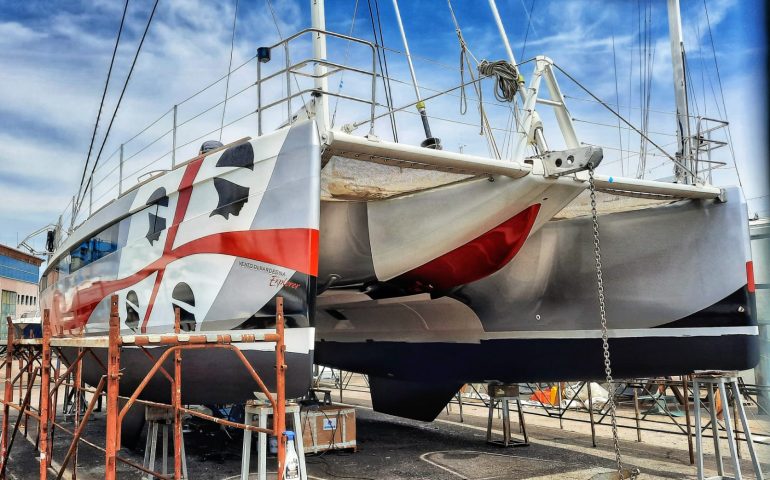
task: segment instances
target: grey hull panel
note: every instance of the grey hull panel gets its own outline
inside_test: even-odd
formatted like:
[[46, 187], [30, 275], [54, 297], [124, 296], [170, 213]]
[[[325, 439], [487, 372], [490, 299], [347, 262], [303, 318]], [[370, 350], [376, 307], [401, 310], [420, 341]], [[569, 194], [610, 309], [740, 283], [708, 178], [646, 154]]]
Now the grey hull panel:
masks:
[[[360, 299], [334, 305], [332, 296], [317, 313], [315, 354], [318, 363], [385, 378], [432, 383], [500, 381], [576, 380], [602, 377], [603, 368], [591, 218], [575, 218], [551, 222], [531, 235], [516, 257], [498, 272], [457, 289], [448, 297], [413, 296], [380, 300]], [[758, 360], [758, 335], [747, 271], [750, 256], [748, 225], [745, 204], [738, 189], [726, 189], [727, 202], [691, 200], [635, 211], [601, 215], [600, 225], [613, 373], [617, 378], [656, 375], [678, 375], [700, 369], [744, 369], [754, 367]]]
[[[727, 202], [705, 201], [683, 201], [666, 206], [600, 216], [600, 236], [608, 321], [611, 328], [650, 328], [671, 322], [695, 313], [719, 301], [747, 284], [746, 262], [750, 259], [746, 207], [738, 189], [727, 189]], [[454, 296], [471, 307], [479, 317], [486, 331], [533, 330], [578, 330], [598, 328], [598, 304], [591, 221], [589, 217], [550, 222], [530, 237], [514, 259], [497, 273], [459, 289]]]

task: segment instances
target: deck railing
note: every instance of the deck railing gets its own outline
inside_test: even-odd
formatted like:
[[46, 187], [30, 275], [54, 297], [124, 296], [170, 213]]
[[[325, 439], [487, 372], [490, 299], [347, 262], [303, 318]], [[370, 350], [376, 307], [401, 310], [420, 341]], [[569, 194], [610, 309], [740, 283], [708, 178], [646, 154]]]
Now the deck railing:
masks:
[[[404, 53], [356, 37], [309, 27], [260, 50], [271, 52], [269, 61], [255, 54], [211, 83], [174, 105], [131, 137], [117, 145], [110, 155], [100, 160], [80, 207], [75, 208], [75, 199], [66, 207], [60, 221], [60, 242], [78, 225], [96, 211], [147, 177], [163, 172], [196, 155], [201, 142], [216, 136], [234, 139], [263, 134], [290, 123], [313, 108], [314, 99], [324, 95], [334, 102], [331, 127], [349, 131], [368, 126], [368, 133], [388, 137], [390, 129], [396, 141], [419, 144], [419, 113], [410, 106], [416, 105], [410, 80], [399, 78], [405, 76], [397, 61], [405, 62]], [[513, 104], [496, 100], [492, 94], [493, 82], [478, 75], [469, 81], [469, 73], [436, 60], [412, 55], [418, 69], [434, 75], [423, 75], [420, 87], [425, 93], [430, 119], [438, 136], [444, 136], [444, 149], [498, 158], [510, 158], [516, 135], [520, 129]], [[605, 122], [588, 121], [589, 126], [579, 132], [582, 145], [602, 145], [606, 149], [603, 167], [634, 162], [641, 155], [630, 146], [641, 142], [628, 136], [632, 129], [623, 129], [610, 115]], [[324, 35], [330, 44], [326, 59], [315, 58], [308, 39], [313, 35]], [[706, 157], [705, 144], [700, 143], [706, 167], [700, 170], [710, 178], [712, 170], [726, 163]], [[577, 101], [570, 112], [573, 121], [580, 122], [587, 108], [600, 110]], [[674, 137], [675, 114], [666, 112], [671, 120], [655, 123], [672, 125], [671, 132], [645, 132], [651, 136]], [[390, 54], [390, 75], [383, 74], [379, 55]], [[667, 163], [666, 156], [652, 152], [643, 155], [663, 163], [650, 167], [650, 171]], [[315, 84], [320, 77], [340, 82], [321, 91]], [[547, 133], [558, 131], [556, 124], [541, 112]], [[550, 135], [549, 148], [556, 151], [563, 147]], [[214, 90], [226, 85], [229, 91], [220, 97]], [[523, 73], [532, 59], [518, 65]], [[482, 111], [487, 120], [485, 131], [480, 118]], [[610, 144], [619, 137], [621, 143], [617, 149]], [[566, 89], [566, 99], [576, 99]], [[337, 103], [344, 106], [337, 117]], [[467, 110], [474, 118], [464, 118]]]

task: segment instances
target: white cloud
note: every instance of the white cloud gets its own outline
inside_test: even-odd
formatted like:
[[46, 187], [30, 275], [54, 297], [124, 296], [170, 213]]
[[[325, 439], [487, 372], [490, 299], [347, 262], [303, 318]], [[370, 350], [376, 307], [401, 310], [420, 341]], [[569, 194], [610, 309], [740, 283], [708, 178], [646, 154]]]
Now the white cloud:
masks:
[[[0, 178], [26, 177], [29, 185], [16, 185], [0, 210], [0, 227], [31, 231], [56, 216], [77, 187], [121, 13], [121, 1], [81, 2], [34, 20], [0, 19], [0, 63], [4, 65], [0, 88]], [[229, 58], [233, 1], [178, 0], [161, 2], [105, 150], [105, 157], [136, 132], [168, 111], [170, 107], [225, 73]], [[612, 39], [614, 35], [621, 106], [638, 106], [638, 60], [635, 52], [636, 12], [624, 13], [628, 2], [610, 2], [597, 9], [594, 2], [573, 0], [538, 3], [528, 40], [526, 57], [545, 53], [610, 103], [615, 102], [615, 74], [612, 64]], [[424, 97], [458, 82], [458, 43], [447, 12], [437, 11], [427, 34], [424, 20], [405, 17]], [[437, 117], [457, 119], [470, 125], [459, 125], [434, 119], [432, 127], [448, 149], [487, 155], [486, 141], [478, 133], [478, 115], [470, 87], [468, 115], [459, 118], [459, 92], [428, 102], [429, 113]], [[278, 38], [271, 14], [261, 1], [256, 4], [241, 1], [233, 62], [235, 66], [253, 56], [257, 46], [273, 44]], [[504, 53], [489, 12], [470, 3], [454, 5], [470, 48], [479, 58], [500, 59]], [[153, 1], [132, 1], [100, 130], [103, 134]], [[655, 54], [653, 109], [672, 111], [670, 52], [662, 6], [656, 4]], [[705, 59], [710, 51], [704, 14], [697, 12], [701, 2], [682, 2], [686, 10], [685, 31], [691, 63], [700, 66], [699, 46]], [[744, 152], [745, 145], [755, 145], [756, 122], [739, 110], [730, 112], [739, 163], [745, 159], [747, 172], [760, 172], [756, 151]], [[300, 0], [272, 1], [284, 36], [308, 25], [309, 16]], [[521, 2], [499, 3], [515, 54], [520, 54], [526, 22]], [[403, 56], [388, 52], [390, 73], [407, 83], [393, 84], [396, 107], [415, 101]], [[728, 21], [740, 5], [736, 0], [708, 0], [711, 25], [720, 49], [720, 32], [731, 27]], [[747, 103], [749, 78], [733, 76], [737, 56], [722, 58], [724, 82], [736, 87], [730, 89], [728, 105]], [[217, 108], [179, 131], [179, 144], [189, 141], [218, 125], [222, 109]], [[327, 22], [339, 32], [348, 33], [353, 2], [327, 2]], [[401, 140], [419, 143], [423, 131], [412, 107], [398, 114]], [[616, 126], [616, 119], [596, 106], [572, 100], [569, 105], [573, 116]], [[579, 133], [587, 140], [618, 147], [618, 129], [578, 124]], [[207, 91], [205, 101], [192, 100], [179, 108], [181, 122], [224, 97], [224, 84]], [[227, 123], [255, 108], [253, 89], [228, 105]], [[166, 137], [130, 161], [134, 169], [170, 150], [170, 137]], [[128, 157], [171, 126], [170, 115], [126, 148]], [[343, 93], [368, 98], [370, 83], [346, 73]], [[338, 111], [337, 125], [367, 117], [366, 109], [342, 102]], [[389, 48], [403, 49], [388, 7], [383, 4], [385, 36]], [[253, 62], [232, 78], [231, 94], [254, 81], [255, 69]], [[506, 106], [489, 106], [486, 110], [494, 127], [504, 129], [510, 118]], [[254, 135], [254, 123], [250, 119], [225, 130], [224, 139]], [[359, 6], [355, 33], [371, 39], [367, 8]], [[654, 130], [673, 133], [671, 116], [654, 116]], [[607, 149], [604, 168], [619, 174], [618, 152]], [[268, 114], [268, 123], [277, 124], [286, 115], [282, 106]], [[627, 153], [630, 144], [638, 150], [638, 139], [622, 130], [622, 140]], [[365, 55], [351, 47], [349, 59], [367, 67]], [[389, 138], [387, 117], [377, 121], [377, 134]], [[561, 77], [561, 88], [574, 96], [586, 96]], [[280, 81], [265, 89], [265, 95], [277, 96], [285, 86]], [[30, 215], [18, 219], [16, 204], [30, 204]], [[40, 188], [39, 182], [50, 178], [56, 172], [55, 188]], [[180, 159], [193, 154], [198, 141], [179, 151]], [[308, 39], [300, 40], [294, 59], [309, 48]], [[383, 84], [377, 81], [377, 99], [384, 104]], [[329, 51], [339, 60], [345, 59], [345, 48]], [[492, 101], [491, 82], [485, 82], [485, 100]], [[622, 109], [638, 125], [638, 110]], [[552, 120], [545, 119], [552, 137], [559, 137]], [[730, 45], [732, 55], [739, 46], [746, 52], [757, 45]], [[275, 68], [282, 60], [281, 52], [275, 52], [275, 61], [265, 68]], [[501, 132], [496, 139], [501, 147], [509, 141]], [[402, 9], [429, 8], [426, 1]], [[655, 141], [670, 142], [670, 137], [658, 134]], [[332, 77], [330, 85], [336, 92], [339, 77]], [[669, 165], [654, 171], [667, 174]], [[761, 185], [749, 195], [762, 193]], [[528, 77], [531, 64], [522, 69]], [[652, 156], [650, 166], [661, 160]]]

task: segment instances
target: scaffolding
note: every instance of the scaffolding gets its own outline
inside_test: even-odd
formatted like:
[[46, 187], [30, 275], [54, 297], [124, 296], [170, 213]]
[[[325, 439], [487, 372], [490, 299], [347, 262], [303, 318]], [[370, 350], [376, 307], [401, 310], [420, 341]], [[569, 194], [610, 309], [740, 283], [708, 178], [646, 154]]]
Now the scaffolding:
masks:
[[[105, 453], [104, 479], [111, 480], [117, 479], [117, 463], [121, 462], [159, 479], [182, 479], [182, 415], [190, 415], [222, 425], [249, 431], [273, 435], [278, 438], [278, 479], [282, 480], [286, 449], [285, 424], [285, 356], [283, 298], [277, 297], [275, 333], [245, 330], [231, 333], [180, 333], [180, 310], [175, 308], [175, 328], [172, 334], [121, 335], [118, 309], [118, 297], [113, 295], [110, 300], [109, 334], [105, 336], [52, 337], [49, 310], [44, 311], [42, 322], [42, 338], [32, 339], [20, 338], [9, 316], [6, 356], [0, 368], [5, 368], [2, 426], [2, 439], [0, 443], [0, 480], [6, 479], [11, 449], [22, 422], [26, 426], [30, 417], [38, 423], [36, 446], [39, 453], [39, 479], [44, 480], [52, 473], [61, 478], [78, 451], [79, 444], [83, 443]], [[262, 428], [218, 418], [184, 407], [181, 396], [183, 351], [201, 349], [222, 349], [230, 351], [239, 358], [247, 373], [265, 395], [276, 413], [272, 428]], [[173, 411], [173, 447], [174, 475], [165, 475], [151, 470], [119, 455], [121, 444], [121, 423], [134, 403]], [[129, 397], [120, 396], [121, 350], [127, 348], [142, 348], [155, 363]], [[276, 393], [272, 394], [242, 352], [238, 345], [256, 342], [275, 343]], [[102, 396], [106, 403], [106, 433], [103, 447], [81, 438], [97, 402]], [[64, 386], [75, 389], [74, 431], [57, 421], [58, 390]], [[147, 401], [140, 398], [142, 392], [152, 378], [159, 373], [169, 380], [172, 404]], [[82, 362], [86, 356], [92, 356], [105, 371], [94, 389], [82, 384]], [[57, 430], [73, 437], [58, 472], [52, 468], [53, 437]], [[77, 348], [77, 355], [64, 371], [52, 366], [53, 353], [57, 352], [60, 359], [64, 358], [61, 348]], [[107, 365], [100, 361], [93, 349], [108, 349]], [[166, 346], [163, 353], [156, 358], [144, 347]], [[39, 382], [38, 407], [32, 405], [32, 389]], [[83, 412], [81, 402], [85, 391], [93, 395]], [[170, 357], [173, 361], [173, 372], [168, 372], [162, 364]], [[18, 359], [18, 372], [13, 376], [13, 359]], [[11, 410], [18, 412], [11, 427]], [[72, 468], [77, 469], [76, 460]]]

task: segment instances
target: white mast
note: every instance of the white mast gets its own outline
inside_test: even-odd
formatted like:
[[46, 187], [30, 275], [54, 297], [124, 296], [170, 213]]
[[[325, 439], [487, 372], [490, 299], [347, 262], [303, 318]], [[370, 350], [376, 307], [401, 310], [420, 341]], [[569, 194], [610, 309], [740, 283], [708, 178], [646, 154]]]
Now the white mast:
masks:
[[[667, 0], [670, 38], [677, 116], [677, 131], [678, 149], [676, 155], [677, 160], [687, 167], [692, 173], [695, 169], [694, 162], [689, 142], [690, 134], [690, 127], [687, 94], [687, 87], [684, 60], [684, 51], [679, 0]], [[678, 165], [676, 171], [677, 180], [694, 185], [696, 180], [691, 173], [683, 171]]]
[[[322, 93], [315, 97], [315, 116], [321, 135], [325, 134], [330, 127], [329, 105], [327, 93], [329, 91], [328, 84], [328, 80], [326, 76], [327, 71], [326, 66], [316, 63], [314, 69], [314, 88]], [[311, 22], [312, 28], [324, 31], [326, 30], [324, 0], [311, 0]], [[313, 53], [315, 59], [320, 60], [327, 60], [326, 39], [325, 34], [313, 33], [312, 37]]]

